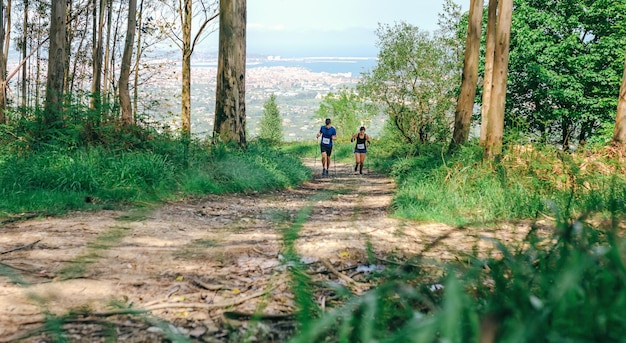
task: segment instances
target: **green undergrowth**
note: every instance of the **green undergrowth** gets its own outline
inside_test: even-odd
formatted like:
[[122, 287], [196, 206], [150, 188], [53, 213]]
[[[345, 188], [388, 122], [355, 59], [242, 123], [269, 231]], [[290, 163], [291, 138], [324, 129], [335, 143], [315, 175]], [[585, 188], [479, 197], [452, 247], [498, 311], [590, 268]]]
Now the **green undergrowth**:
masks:
[[[314, 321], [309, 323], [292, 339], [290, 343], [321, 342], [521, 342], [623, 342], [626, 331], [626, 315], [622, 308], [626, 305], [626, 269], [623, 259], [626, 241], [620, 237], [616, 221], [597, 226], [583, 216], [560, 221], [550, 230], [534, 226], [523, 240], [510, 246], [494, 241], [492, 251], [468, 253], [454, 252], [457, 257], [456, 261], [436, 263], [422, 256], [416, 256], [407, 261], [398, 261], [397, 265], [389, 265], [373, 277], [380, 285], [363, 295], [349, 294], [340, 305], [329, 309]], [[567, 213], [554, 213], [558, 217], [569, 217]], [[433, 274], [433, 268], [441, 272]]]
[[395, 215], [399, 217], [429, 222], [447, 223], [452, 225], [483, 224], [524, 219], [547, 218], [554, 219], [549, 213], [549, 207], [553, 205], [570, 208], [574, 213], [593, 211], [599, 215], [606, 214], [610, 202], [618, 200], [614, 211], [623, 215], [626, 209], [623, 199], [626, 194], [626, 169], [623, 155], [610, 148], [574, 153], [568, 153], [545, 147], [527, 145], [511, 147], [498, 162], [484, 162], [482, 158], [482, 148], [478, 146], [464, 147], [452, 156], [442, 153], [440, 146], [418, 156], [399, 159], [385, 160], [380, 163], [397, 181], [398, 188], [393, 204]]
[[250, 142], [246, 149], [206, 144], [199, 141], [186, 142], [175, 139], [164, 139], [157, 144], [131, 149], [112, 149], [99, 146], [64, 148], [53, 146], [32, 151], [0, 149], [0, 218], [22, 213], [31, 212], [46, 214], [57, 214], [72, 210], [83, 210], [109, 208], [125, 205], [137, 205], [211, 194], [264, 191], [295, 186], [310, 178], [310, 170], [301, 164], [299, 158], [283, 152], [279, 149]]

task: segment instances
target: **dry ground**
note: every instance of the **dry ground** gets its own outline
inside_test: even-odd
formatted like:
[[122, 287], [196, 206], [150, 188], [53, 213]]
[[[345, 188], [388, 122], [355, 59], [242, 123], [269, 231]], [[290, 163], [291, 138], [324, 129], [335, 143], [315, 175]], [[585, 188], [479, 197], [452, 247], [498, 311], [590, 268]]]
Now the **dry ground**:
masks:
[[[299, 233], [294, 245], [314, 280], [339, 282], [347, 285], [355, 292], [363, 292], [372, 286], [366, 278], [368, 263], [366, 247], [369, 241], [378, 265], [384, 265], [392, 257], [405, 258], [419, 254], [428, 248], [427, 256], [435, 261], [453, 258], [459, 248], [472, 248], [479, 235], [494, 235], [489, 232], [393, 219], [387, 215], [395, 187], [392, 180], [374, 173], [361, 176], [352, 174], [349, 166], [337, 165], [330, 178], [322, 178], [317, 169], [314, 179], [295, 189], [259, 194], [210, 196], [200, 199], [166, 204], [157, 208], [134, 208], [127, 211], [102, 211], [95, 213], [77, 213], [55, 218], [39, 218], [0, 225], [0, 280], [0, 341], [44, 342], [54, 340], [54, 336], [43, 330], [44, 319], [73, 313], [62, 327], [68, 341], [76, 342], [113, 340], [128, 342], [160, 341], [172, 332], [193, 341], [234, 342], [250, 338], [260, 341], [283, 341], [293, 332], [295, 305], [283, 254], [285, 250], [285, 231], [296, 228]], [[322, 308], [332, 305], [332, 294], [319, 289], [316, 300]], [[256, 311], [263, 313], [253, 328], [249, 316]], [[499, 238], [508, 241], [518, 238], [510, 233]], [[477, 243], [486, 248], [491, 245], [488, 240]], [[128, 314], [138, 309], [142, 314]]]

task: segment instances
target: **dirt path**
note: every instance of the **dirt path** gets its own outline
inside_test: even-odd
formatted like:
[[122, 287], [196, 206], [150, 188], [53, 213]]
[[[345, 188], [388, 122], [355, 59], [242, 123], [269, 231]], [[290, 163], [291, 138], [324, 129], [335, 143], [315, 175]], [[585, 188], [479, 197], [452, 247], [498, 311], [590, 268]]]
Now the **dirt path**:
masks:
[[[50, 332], [40, 333], [45, 317], [65, 316], [63, 331], [70, 341], [99, 341], [108, 336], [126, 342], [158, 341], [160, 337], [176, 335], [198, 341], [219, 342], [241, 341], [241, 335], [255, 335], [258, 341], [282, 341], [293, 331], [295, 306], [294, 297], [290, 287], [289, 252], [294, 250], [314, 280], [331, 280], [347, 285], [356, 293], [366, 291], [371, 285], [363, 278], [367, 271], [380, 265], [390, 256], [405, 258], [419, 253], [432, 242], [448, 234], [429, 254], [434, 260], [451, 258], [458, 245], [470, 245], [467, 232], [437, 224], [421, 224], [389, 218], [387, 212], [394, 190], [393, 180], [376, 174], [353, 175], [349, 166], [338, 164], [329, 178], [321, 178], [317, 169], [315, 178], [296, 189], [263, 194], [212, 196], [192, 201], [173, 203], [154, 209], [134, 209], [127, 212], [109, 211], [73, 214], [65, 217], [36, 219], [2, 225], [0, 229], [0, 280], [0, 343], [26, 337], [23, 341], [33, 342], [52, 337]], [[256, 311], [265, 314], [253, 329], [247, 315]], [[323, 308], [328, 304], [321, 290], [317, 302]], [[129, 314], [136, 310], [146, 311], [141, 314]]]

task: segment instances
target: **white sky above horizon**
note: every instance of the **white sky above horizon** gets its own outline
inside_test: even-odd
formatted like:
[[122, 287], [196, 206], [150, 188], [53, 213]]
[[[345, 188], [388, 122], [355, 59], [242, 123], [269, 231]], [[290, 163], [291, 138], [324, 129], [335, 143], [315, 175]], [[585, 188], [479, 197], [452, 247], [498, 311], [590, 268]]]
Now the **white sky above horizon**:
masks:
[[[444, 0], [388, 0], [384, 2], [380, 0], [247, 0], [247, 24], [249, 29], [282, 30], [330, 30], [335, 31], [349, 29], [376, 29], [379, 23], [391, 24], [395, 22], [404, 21], [428, 31], [434, 30], [437, 26], [438, 14], [442, 12]], [[457, 0], [462, 5], [466, 5]]]
[[[358, 56], [375, 57], [377, 52], [375, 31], [380, 24], [392, 24], [403, 21], [416, 26], [423, 30], [431, 32], [437, 29], [438, 15], [443, 12], [444, 0], [260, 0], [247, 0], [247, 51], [249, 55], [278, 55], [286, 57], [319, 56]], [[469, 6], [469, 0], [453, 0], [466, 11]], [[217, 50], [217, 40], [214, 40], [209, 49]]]

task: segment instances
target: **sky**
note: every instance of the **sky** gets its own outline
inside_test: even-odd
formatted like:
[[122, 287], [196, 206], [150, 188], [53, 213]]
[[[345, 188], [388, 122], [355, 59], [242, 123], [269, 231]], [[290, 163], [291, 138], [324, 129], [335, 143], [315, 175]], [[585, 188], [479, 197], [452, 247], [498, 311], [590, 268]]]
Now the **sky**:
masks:
[[[324, 56], [352, 56], [375, 57], [377, 53], [375, 31], [379, 24], [392, 24], [403, 21], [430, 32], [437, 29], [438, 14], [442, 12], [444, 0], [273, 0], [247, 0], [247, 55], [271, 55], [285, 57]], [[468, 7], [469, 0], [456, 0], [465, 11]]]

